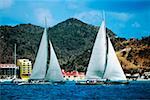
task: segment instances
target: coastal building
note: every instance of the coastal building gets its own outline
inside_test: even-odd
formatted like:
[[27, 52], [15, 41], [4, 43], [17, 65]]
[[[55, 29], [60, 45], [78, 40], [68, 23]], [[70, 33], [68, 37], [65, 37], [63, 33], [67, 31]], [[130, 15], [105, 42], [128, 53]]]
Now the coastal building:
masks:
[[29, 79], [30, 76], [32, 72], [32, 64], [30, 60], [28, 59], [18, 59], [17, 62], [17, 66], [19, 66], [20, 72], [20, 76], [22, 80], [26, 80]]
[[62, 72], [65, 80], [74, 81], [80, 80], [84, 80], [85, 78], [85, 74], [82, 72], [75, 71], [67, 72], [66, 71], [62, 69]]
[[16, 75], [18, 68], [15, 64], [0, 64], [0, 79], [12, 79], [17, 77], [17, 73]]

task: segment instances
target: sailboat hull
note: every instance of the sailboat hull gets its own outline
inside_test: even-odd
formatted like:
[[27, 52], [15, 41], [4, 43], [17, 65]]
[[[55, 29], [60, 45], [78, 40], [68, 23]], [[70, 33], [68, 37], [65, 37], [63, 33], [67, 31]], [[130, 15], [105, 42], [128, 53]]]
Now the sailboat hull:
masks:
[[20, 85], [43, 85], [41, 84], [45, 85], [43, 84], [51, 85], [64, 84], [65, 84], [65, 81], [53, 81], [39, 80], [35, 80], [37, 81], [33, 80], [35, 81], [29, 80], [28, 82], [24, 82], [17, 84]]
[[76, 85], [106, 85], [104, 84], [109, 85], [115, 85], [119, 84], [117, 85], [122, 84], [129, 84], [129, 81], [112, 81], [109, 80], [107, 81], [108, 80], [104, 81], [95, 80], [97, 81], [93, 80], [89, 80], [85, 81], [78, 81], [77, 80]]

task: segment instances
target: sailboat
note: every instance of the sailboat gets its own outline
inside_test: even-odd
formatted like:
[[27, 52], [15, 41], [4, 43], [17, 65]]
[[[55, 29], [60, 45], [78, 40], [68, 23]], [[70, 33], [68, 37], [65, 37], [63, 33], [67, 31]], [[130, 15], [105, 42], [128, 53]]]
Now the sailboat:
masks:
[[91, 56], [87, 70], [86, 75], [86, 80], [81, 82], [79, 80], [76, 84], [82, 85], [93, 84], [91, 85], [100, 84], [127, 84], [128, 82], [124, 73], [117, 57], [115, 53], [115, 51], [109, 37], [106, 33], [105, 20], [103, 20], [100, 28], [97, 35], [93, 48]]
[[[48, 82], [49, 83], [64, 83], [63, 74], [62, 74], [60, 66], [56, 55], [51, 42], [50, 39], [48, 44], [47, 34], [47, 30], [46, 27], [45, 27], [42, 37], [38, 51], [35, 61], [34, 65], [33, 66], [33, 70], [31, 76], [29, 80], [30, 83], [44, 83]], [[50, 50], [48, 49], [50, 46]]]

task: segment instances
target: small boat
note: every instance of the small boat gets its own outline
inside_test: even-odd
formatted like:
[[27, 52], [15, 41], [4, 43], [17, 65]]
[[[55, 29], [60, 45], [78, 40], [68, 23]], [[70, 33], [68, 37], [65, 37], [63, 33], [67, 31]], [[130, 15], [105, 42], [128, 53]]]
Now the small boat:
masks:
[[79, 85], [93, 85], [110, 84], [126, 84], [130, 83], [128, 82], [124, 73], [117, 57], [115, 53], [115, 51], [109, 37], [106, 33], [105, 20], [103, 20], [100, 28], [97, 35], [93, 48], [89, 63], [86, 74], [86, 80], [84, 81], [77, 81], [76, 84]]
[[0, 79], [0, 83], [12, 83], [13, 79]]

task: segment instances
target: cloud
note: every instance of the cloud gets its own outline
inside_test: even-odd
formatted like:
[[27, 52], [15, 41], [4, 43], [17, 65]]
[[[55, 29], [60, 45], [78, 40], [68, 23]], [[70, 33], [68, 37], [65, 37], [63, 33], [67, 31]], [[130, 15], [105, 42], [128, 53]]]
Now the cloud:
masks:
[[52, 26], [54, 23], [54, 19], [52, 15], [48, 9], [40, 8], [38, 8], [37, 10], [36, 8], [35, 15], [39, 24], [43, 26], [45, 25], [45, 16], [47, 20], [47, 26]]
[[74, 10], [82, 10], [80, 8], [84, 9], [85, 5], [84, 6], [85, 2], [80, 1], [79, 3], [78, 0], [67, 0], [65, 1], [66, 3], [68, 8]]
[[[92, 24], [98, 24], [99, 26], [99, 23], [102, 19], [102, 11], [98, 10], [93, 10], [86, 12], [82, 12], [78, 14], [75, 14], [74, 17], [89, 23]], [[133, 19], [134, 15], [129, 13], [119, 12], [105, 12], [106, 19], [106, 23], [108, 21], [112, 22], [111, 21], [119, 22], [118, 23], [122, 22], [123, 23], [129, 21], [132, 17]], [[125, 26], [120, 24], [121, 27], [123, 27]]]
[[94, 24], [100, 22], [102, 18], [101, 12], [100, 11], [92, 10], [93, 11], [84, 12], [78, 13], [80, 14], [75, 14], [74, 17], [78, 19], [82, 20], [91, 24]]
[[126, 22], [127, 21], [133, 17], [133, 14], [126, 13], [122, 12], [108, 12], [108, 16], [111, 17], [112, 17], [118, 20]]
[[0, 0], [0, 10], [3, 9], [5, 9], [11, 7], [13, 3], [13, 0]]
[[77, 3], [73, 2], [68, 2], [68, 5], [67, 3], [68, 8], [73, 9], [77, 9], [78, 7]]
[[138, 23], [138, 22], [134, 22], [131, 26], [135, 28], [138, 28], [142, 26]]

